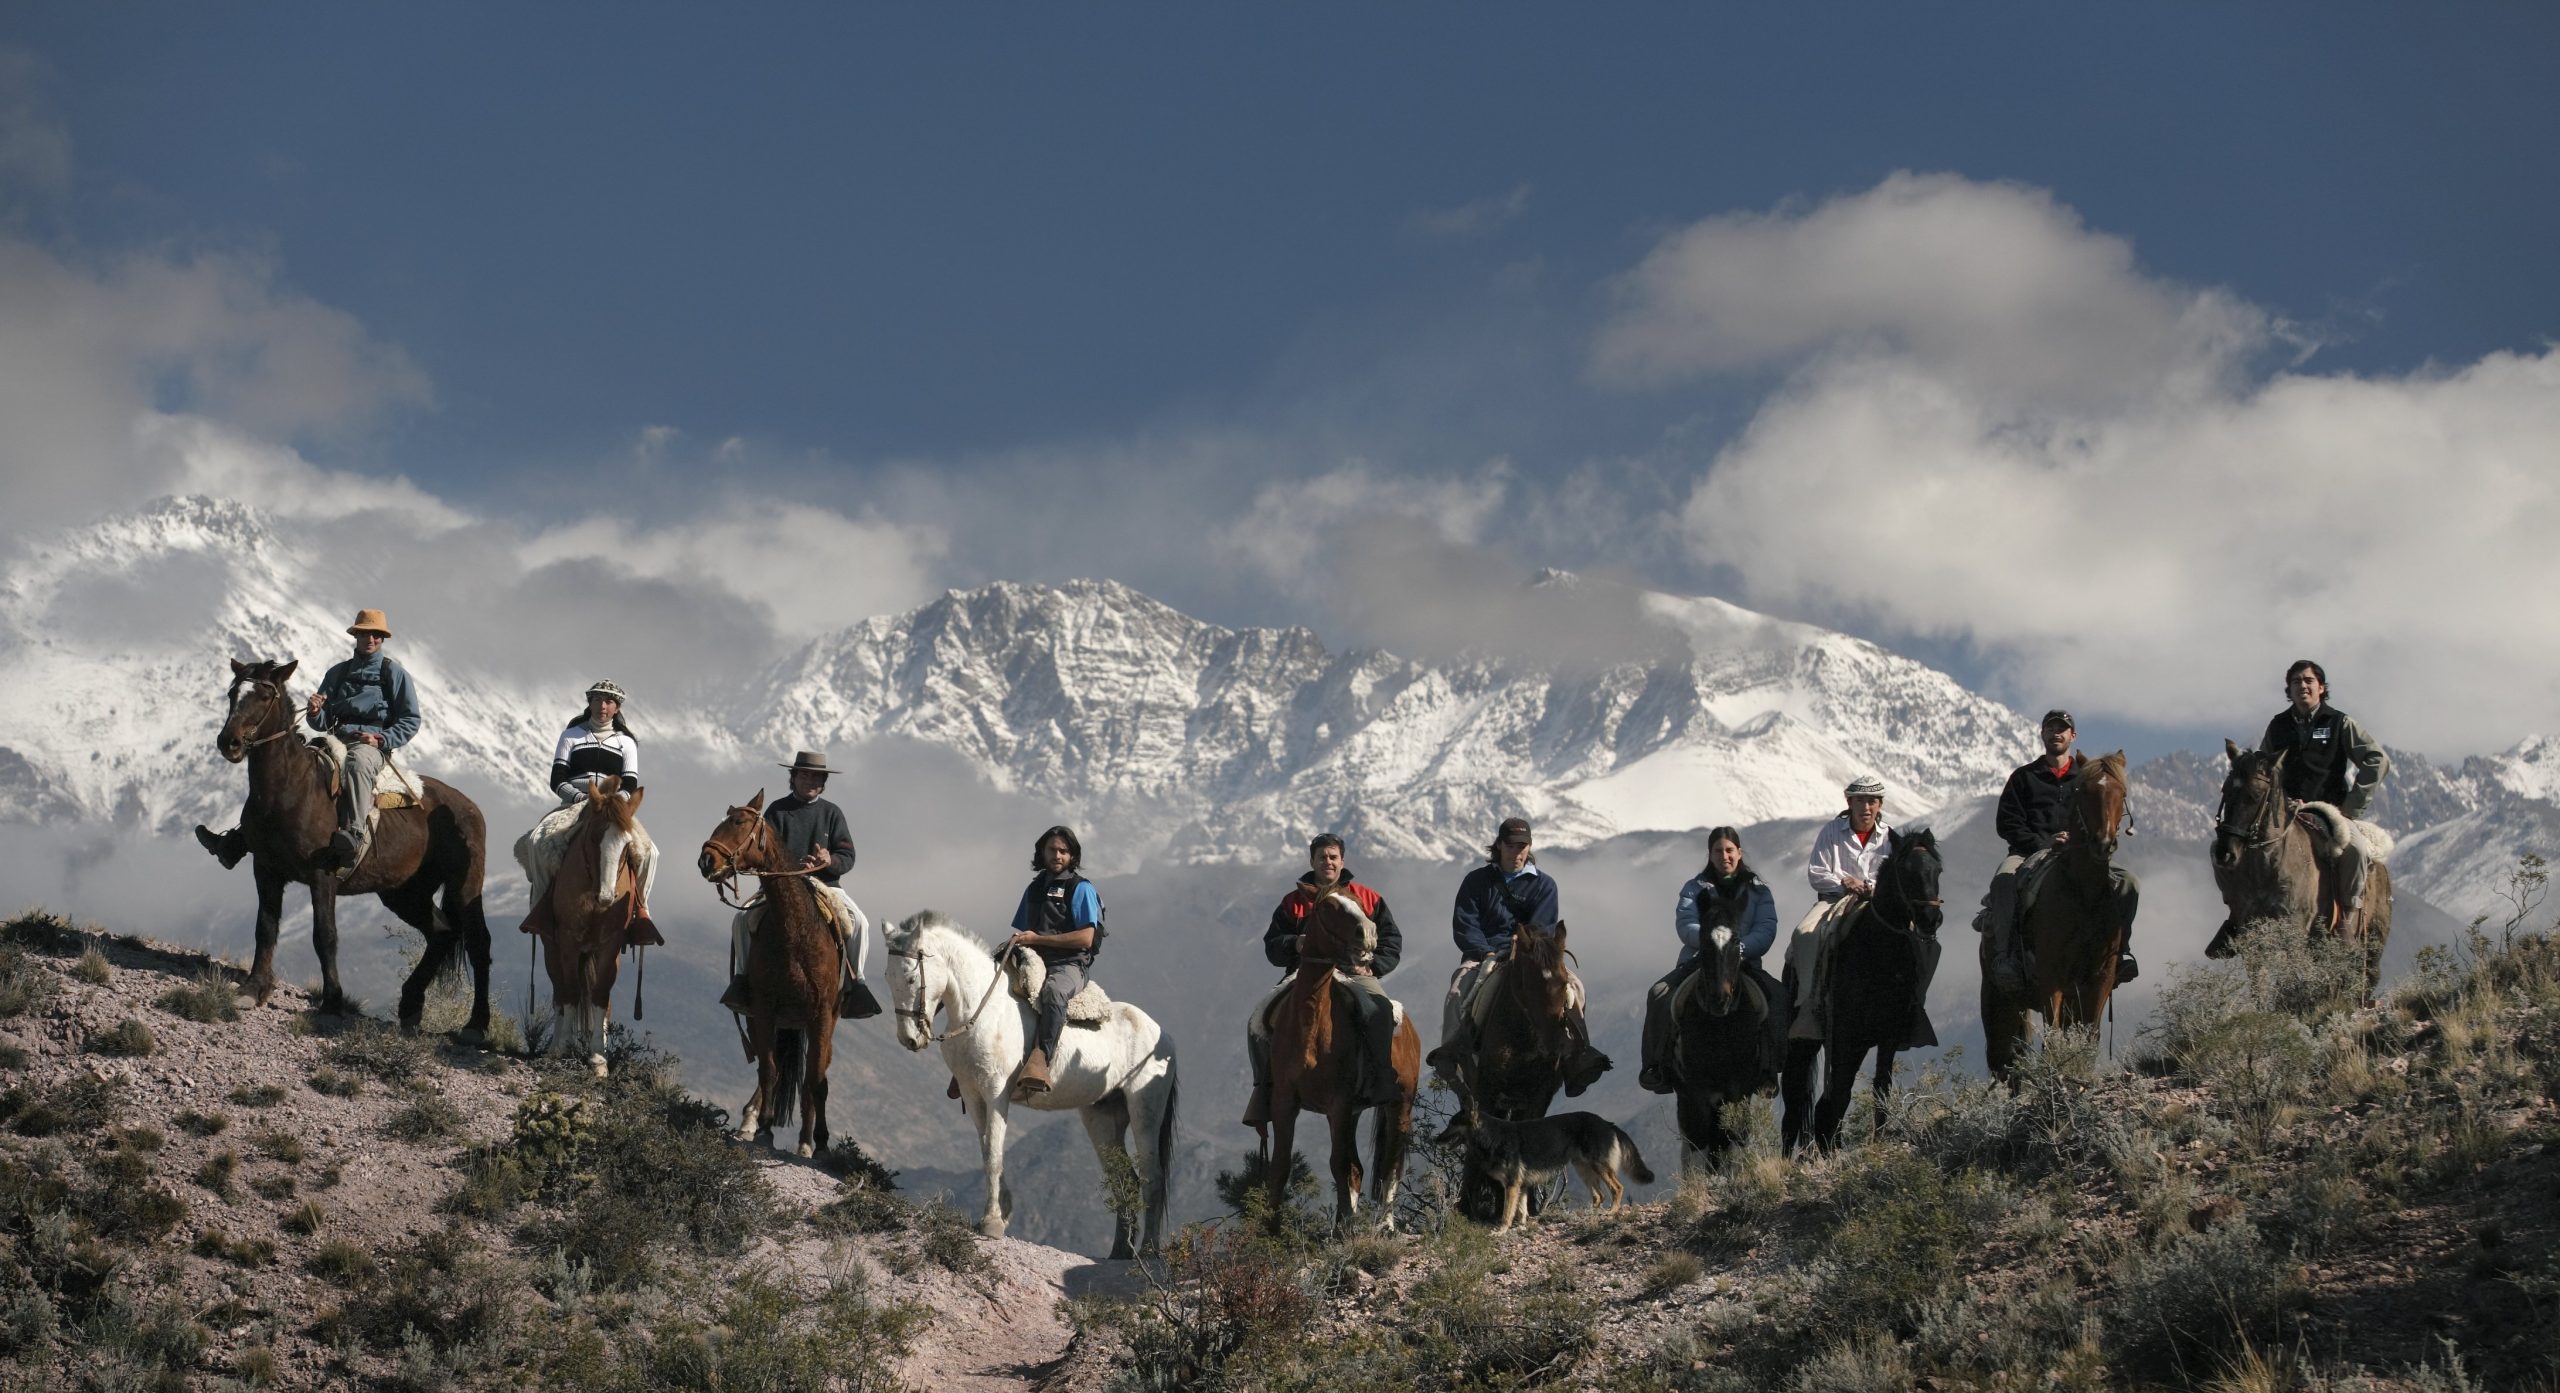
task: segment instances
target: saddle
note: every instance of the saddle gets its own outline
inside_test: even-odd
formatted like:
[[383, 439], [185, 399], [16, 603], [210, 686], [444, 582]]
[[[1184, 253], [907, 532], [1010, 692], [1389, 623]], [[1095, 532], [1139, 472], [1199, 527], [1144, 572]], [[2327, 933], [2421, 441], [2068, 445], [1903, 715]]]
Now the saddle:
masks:
[[2396, 839], [2380, 825], [2352, 818], [2334, 805], [2323, 802], [2304, 802], [2295, 808], [2294, 819], [2312, 833], [2315, 854], [2322, 862], [2342, 859], [2351, 848], [2374, 864], [2386, 864], [2396, 845]]
[[[1458, 1007], [1472, 1026], [1481, 1029], [1485, 1024], [1497, 995], [1495, 988], [1508, 966], [1507, 959], [1489, 959], [1464, 990]], [[1565, 971], [1570, 1005], [1576, 1009], [1587, 1007], [1586, 990], [1581, 978], [1567, 967]]]
[[[1005, 952], [1003, 966], [1008, 979], [1010, 993], [1016, 1001], [1035, 1008], [1047, 975], [1046, 963], [1037, 952], [1016, 947]], [[1087, 984], [1067, 1003], [1067, 1023], [1072, 1026], [1099, 1028], [1108, 1021], [1113, 1003], [1097, 981], [1088, 978]]]
[[[424, 796], [406, 770], [399, 766], [394, 755], [386, 750], [383, 771], [377, 780], [373, 807], [367, 816], [377, 820], [380, 811], [420, 806]], [[333, 800], [341, 791], [343, 770], [347, 752], [345, 744], [333, 733], [323, 732], [309, 741], [322, 770]]]
[[[1673, 991], [1669, 1004], [1672, 1019], [1677, 1020], [1703, 989], [1710, 974], [1702, 968], [1690, 973]], [[1738, 987], [1765, 1017], [1769, 1005], [1766, 992], [1752, 973], [1745, 971], [1739, 975]]]
[[[1767, 991], [1753, 972], [1746, 970], [1739, 975], [1738, 991], [1762, 1018], [1763, 1025], [1759, 1033], [1759, 1064], [1763, 1073], [1773, 1080], [1782, 1066], [1785, 1049], [1783, 1032], [1784, 1024], [1770, 1021], [1771, 1007]], [[1671, 1019], [1678, 1022], [1703, 989], [1709, 974], [1702, 969], [1691, 973], [1675, 988], [1668, 1003]], [[1685, 1076], [1684, 1044], [1675, 1038], [1670, 1064], [1675, 1076]]]

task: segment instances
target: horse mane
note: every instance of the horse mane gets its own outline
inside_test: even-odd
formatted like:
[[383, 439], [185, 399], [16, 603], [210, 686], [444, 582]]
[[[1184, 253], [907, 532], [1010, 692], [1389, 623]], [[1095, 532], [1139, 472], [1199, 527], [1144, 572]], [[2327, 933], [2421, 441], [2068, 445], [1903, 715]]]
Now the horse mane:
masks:
[[2120, 784], [2125, 783], [2127, 759], [2122, 750], [2105, 755], [2085, 758], [2072, 776], [2075, 785], [2085, 780], [2094, 783], [2105, 777], [2112, 777]]
[[993, 950], [956, 920], [938, 910], [928, 908], [921, 910], [901, 921], [894, 921], [883, 926], [884, 939], [895, 951], [900, 943], [911, 946], [920, 944], [928, 933], [949, 937], [967, 945], [992, 961], [995, 955]]

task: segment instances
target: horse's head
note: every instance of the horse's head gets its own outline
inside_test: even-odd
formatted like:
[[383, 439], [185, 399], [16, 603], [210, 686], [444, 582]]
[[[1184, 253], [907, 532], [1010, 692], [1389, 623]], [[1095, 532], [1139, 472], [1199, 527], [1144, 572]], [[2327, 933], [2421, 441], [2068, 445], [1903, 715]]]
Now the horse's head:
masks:
[[1300, 948], [1300, 961], [1318, 960], [1347, 968], [1360, 962], [1375, 941], [1375, 926], [1356, 901], [1345, 893], [1337, 892], [1320, 897], [1306, 914]]
[[885, 921], [882, 925], [883, 942], [888, 954], [888, 975], [898, 1040], [909, 1051], [922, 1051], [934, 1042], [932, 1018], [950, 971], [939, 953], [931, 950], [926, 930], [939, 926], [958, 927], [940, 913], [927, 908], [902, 921]]
[[1742, 959], [1741, 934], [1728, 915], [1720, 912], [1707, 929], [1702, 947], [1707, 957], [1703, 970], [1710, 974], [1703, 987], [1707, 1013], [1718, 1018], [1729, 1014], [1737, 1004], [1742, 978]]
[[230, 662], [233, 678], [226, 699], [226, 717], [217, 734], [217, 750], [227, 762], [238, 763], [245, 759], [252, 746], [290, 731], [295, 717], [294, 703], [285, 685], [298, 665], [298, 660], [278, 664], [270, 662], [244, 663], [235, 659]]
[[2230, 763], [2216, 815], [2212, 860], [2226, 869], [2238, 866], [2245, 847], [2268, 839], [2272, 832], [2280, 828], [2283, 814], [2282, 779], [2283, 755], [2246, 750], [2226, 738], [2226, 753]]
[[2109, 755], [2082, 761], [2066, 792], [2066, 821], [2073, 843], [2094, 850], [2101, 858], [2111, 858], [2117, 848], [2127, 795], [2125, 752], [2120, 750]]
[[627, 834], [636, 828], [638, 810], [645, 796], [645, 790], [634, 790], [627, 797], [603, 783], [590, 783], [586, 788], [587, 812], [605, 826], [617, 827]]
[[1898, 922], [1934, 938], [1944, 919], [1940, 890], [1943, 861], [1930, 828], [1910, 834], [1890, 833], [1886, 858], [1878, 868], [1876, 904], [1890, 922]]
[[1502, 988], [1535, 1020], [1561, 1020], [1571, 998], [1566, 966], [1566, 926], [1560, 921], [1549, 930], [1525, 923], [1516, 926], [1508, 950], [1509, 968], [1501, 975]]
[[780, 851], [769, 824], [763, 819], [764, 794], [761, 789], [746, 805], [732, 806], [702, 845], [696, 865], [706, 881], [731, 883], [740, 875], [778, 867]]

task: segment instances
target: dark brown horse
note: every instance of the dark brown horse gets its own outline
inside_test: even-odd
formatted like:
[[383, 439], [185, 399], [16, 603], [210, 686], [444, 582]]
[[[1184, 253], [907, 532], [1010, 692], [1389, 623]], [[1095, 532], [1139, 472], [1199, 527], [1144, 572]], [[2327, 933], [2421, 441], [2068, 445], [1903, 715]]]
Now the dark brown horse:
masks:
[[[1485, 1114], [1510, 1122], [1543, 1118], [1563, 1084], [1576, 1046], [1565, 1018], [1574, 998], [1565, 925], [1559, 922], [1549, 931], [1525, 923], [1516, 926], [1502, 960], [1474, 1052], [1459, 1058], [1449, 1075], [1458, 1095], [1458, 1113], [1440, 1140], [1453, 1140]], [[1497, 1220], [1503, 1190], [1471, 1163], [1461, 1178], [1460, 1210], [1486, 1224]], [[1533, 1196], [1533, 1213], [1541, 1202]]]
[[1721, 1159], [1736, 1139], [1723, 1125], [1722, 1108], [1773, 1090], [1778, 1077], [1769, 1057], [1770, 1001], [1767, 990], [1744, 970], [1740, 920], [1748, 902], [1743, 895], [1717, 896], [1704, 934], [1694, 987], [1675, 1007], [1675, 1088], [1678, 1121], [1685, 1145], [1713, 1162]]
[[298, 664], [233, 662], [226, 716], [215, 743], [226, 761], [248, 764], [249, 790], [240, 828], [251, 855], [258, 898], [255, 957], [246, 987], [262, 1007], [273, 994], [275, 952], [285, 887], [296, 882], [308, 887], [313, 909], [312, 939], [324, 976], [320, 1010], [341, 1012], [347, 1003], [337, 968], [336, 904], [340, 895], [376, 895], [397, 917], [424, 935], [426, 951], [401, 988], [398, 1013], [403, 1029], [416, 1030], [428, 986], [465, 954], [474, 982], [473, 1008], [461, 1038], [474, 1045], [485, 1040], [490, 1016], [489, 981], [491, 942], [481, 903], [486, 843], [483, 815], [473, 802], [438, 779], [419, 778], [423, 798], [417, 806], [383, 810], [365, 859], [342, 879], [319, 865], [337, 825], [337, 799], [320, 757], [302, 738], [301, 709], [285, 686]]
[[2244, 750], [2226, 739], [2230, 767], [2222, 791], [2211, 852], [2214, 873], [2229, 912], [2229, 928], [2208, 947], [2208, 956], [2230, 956], [2232, 940], [2270, 923], [2285, 934], [2335, 937], [2362, 948], [2366, 956], [2366, 991], [2369, 996], [2379, 979], [2380, 963], [2393, 923], [2391, 877], [2386, 863], [2368, 867], [2362, 907], [2351, 910], [2344, 904], [2336, 861], [2319, 855], [2319, 837], [2283, 795], [2283, 755]]
[[762, 790], [746, 805], [731, 807], [703, 844], [697, 865], [705, 879], [721, 885], [730, 902], [738, 876], [758, 876], [764, 913], [752, 937], [745, 969], [751, 991], [746, 1044], [757, 1063], [757, 1087], [742, 1112], [737, 1139], [772, 1142], [774, 1127], [790, 1123], [795, 1102], [803, 1112], [797, 1154], [809, 1157], [827, 1149], [826, 1101], [842, 966], [837, 936], [819, 905], [817, 888], [785, 852], [773, 827], [764, 819]]
[[[1873, 1087], [1877, 1123], [1881, 1127], [1897, 1052], [1936, 1043], [1924, 1004], [1938, 958], [1937, 932], [1943, 921], [1940, 881], [1943, 867], [1932, 830], [1908, 835], [1890, 832], [1888, 853], [1877, 869], [1875, 898], [1848, 911], [1832, 953], [1828, 1004], [1808, 1000], [1812, 984], [1798, 984], [1797, 1012], [1825, 1011], [1824, 1038], [1792, 1040], [1783, 1078], [1783, 1150], [1792, 1154], [1808, 1135], [1827, 1153], [1834, 1147], [1864, 1058], [1872, 1050], [1876, 1059]], [[1826, 1081], [1818, 1104], [1807, 1110], [1815, 1055], [1822, 1056]]]
[[553, 991], [553, 1024], [548, 1053], [556, 1057], [573, 1049], [583, 1052], [596, 1077], [605, 1077], [611, 994], [618, 975], [619, 956], [627, 949], [658, 945], [665, 941], [637, 910], [641, 896], [637, 815], [646, 790], [635, 790], [627, 799], [600, 786], [589, 786], [586, 803], [544, 897], [527, 915], [522, 930], [539, 936]]
[[[1272, 1080], [1271, 1130], [1263, 1145], [1274, 1223], [1283, 1211], [1298, 1112], [1322, 1112], [1329, 1124], [1337, 1233], [1356, 1215], [1364, 1179], [1356, 1135], [1359, 1112], [1358, 1018], [1350, 987], [1334, 981], [1335, 970], [1351, 970], [1375, 929], [1350, 897], [1337, 893], [1320, 899], [1306, 916], [1297, 969], [1273, 1014], [1270, 1040]], [[1390, 1229], [1420, 1083], [1421, 1051], [1418, 1033], [1409, 1018], [1398, 1022], [1390, 1061], [1401, 1095], [1396, 1103], [1376, 1108], [1372, 1150], [1376, 1169], [1374, 1197]]]
[[2020, 930], [2031, 956], [2030, 991], [2025, 997], [2008, 997], [1994, 988], [1989, 971], [1990, 935], [1983, 935], [1985, 969], [1981, 993], [1988, 1067], [1995, 1077], [2004, 1078], [2031, 1035], [2030, 1010], [2056, 1030], [2093, 1023], [2102, 1018], [2115, 987], [2120, 958], [2128, 938], [2136, 892], [2129, 878], [2120, 883], [2113, 863], [2128, 793], [2125, 753], [2083, 760], [2064, 791], [2067, 838], [2055, 852]]

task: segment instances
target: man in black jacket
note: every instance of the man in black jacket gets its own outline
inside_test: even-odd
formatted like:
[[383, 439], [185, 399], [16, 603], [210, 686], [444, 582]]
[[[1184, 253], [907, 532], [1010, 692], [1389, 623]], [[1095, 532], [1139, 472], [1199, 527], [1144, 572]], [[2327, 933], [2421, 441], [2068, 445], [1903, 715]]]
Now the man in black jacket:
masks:
[[[839, 1014], [850, 1019], [878, 1014], [878, 1003], [863, 980], [863, 959], [867, 949], [867, 920], [838, 882], [855, 865], [856, 849], [843, 812], [823, 795], [830, 772], [824, 752], [796, 752], [794, 764], [780, 766], [790, 774], [790, 795], [767, 804], [764, 815], [786, 854], [811, 871], [828, 924], [838, 932], [844, 977], [840, 987]], [[751, 989], [744, 972], [749, 943], [765, 908], [760, 903], [756, 909], [741, 912], [733, 922], [732, 982], [719, 1003], [735, 1013], [747, 1011]]]
[[[1278, 968], [1295, 969], [1306, 916], [1326, 896], [1339, 893], [1349, 897], [1374, 924], [1376, 942], [1366, 962], [1345, 968], [1360, 1026], [1360, 1107], [1382, 1106], [1398, 1102], [1402, 1092], [1393, 1070], [1394, 1008], [1380, 980], [1395, 969], [1401, 958], [1401, 934], [1389, 905], [1374, 888], [1356, 881], [1345, 865], [1341, 838], [1325, 832], [1309, 843], [1310, 868], [1273, 912], [1263, 940], [1267, 960]], [[1281, 993], [1276, 991], [1255, 1006], [1248, 1020], [1247, 1046], [1254, 1087], [1242, 1123], [1257, 1127], [1268, 1121], [1271, 1085], [1268, 1046], [1269, 1013]]]
[[[2067, 842], [2067, 785], [2080, 764], [2072, 745], [2076, 737], [2075, 721], [2067, 710], [2048, 711], [2040, 727], [2044, 754], [2014, 771], [2006, 782], [1995, 813], [1995, 829], [2008, 847], [1973, 923], [1986, 937], [1983, 954], [1985, 978], [2000, 993], [2015, 996], [2027, 991], [2026, 965], [2016, 921], [2021, 881], [2039, 872], [2050, 853]], [[2139, 971], [2128, 944], [2118, 964], [2117, 983], [2132, 981]]]

